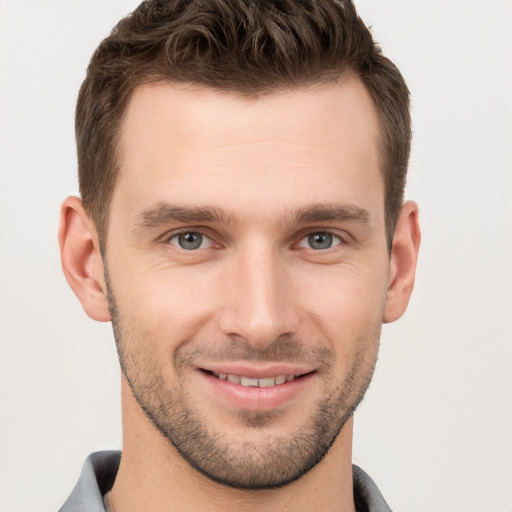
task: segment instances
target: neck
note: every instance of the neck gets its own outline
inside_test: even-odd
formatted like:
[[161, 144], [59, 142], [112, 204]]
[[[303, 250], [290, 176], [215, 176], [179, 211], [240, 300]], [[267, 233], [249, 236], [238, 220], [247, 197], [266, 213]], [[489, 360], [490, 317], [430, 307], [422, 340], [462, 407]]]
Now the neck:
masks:
[[157, 512], [190, 511], [200, 510], [206, 512], [237, 510], [244, 512], [260, 512], [264, 506], [265, 512], [308, 511], [313, 510], [354, 512], [351, 457], [352, 434], [353, 422], [352, 417], [347, 421], [325, 458], [315, 467], [295, 482], [277, 489], [252, 491], [234, 489], [214, 482], [191, 467], [153, 425], [140, 409], [127, 386], [123, 381], [123, 453], [120, 466], [111, 495], [113, 507], [116, 512], [139, 512], [150, 510]]

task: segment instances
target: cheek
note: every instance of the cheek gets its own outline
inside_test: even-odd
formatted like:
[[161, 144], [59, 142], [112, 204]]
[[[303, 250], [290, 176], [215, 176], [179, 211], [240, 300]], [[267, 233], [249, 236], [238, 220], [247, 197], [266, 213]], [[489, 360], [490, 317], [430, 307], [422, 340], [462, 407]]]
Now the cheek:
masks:
[[387, 283], [387, 275], [385, 271], [362, 271], [345, 267], [334, 271], [310, 273], [307, 277], [303, 276], [301, 285], [295, 288], [295, 295], [302, 309], [302, 318], [309, 318], [310, 327], [320, 330], [322, 335], [331, 342], [335, 349], [341, 356], [345, 355], [349, 356], [354, 350], [354, 345], [362, 339], [375, 338], [375, 332], [379, 332], [382, 323]]
[[[111, 284], [119, 312], [137, 337], [149, 340], [157, 352], [166, 351], [195, 336], [202, 335], [213, 342], [222, 337], [216, 321], [222, 308], [237, 306], [239, 297], [228, 296], [227, 280], [234, 276], [221, 265], [213, 264], [174, 267], [164, 263], [156, 264], [145, 264], [127, 257], [112, 264]], [[306, 339], [323, 338], [336, 347], [337, 352], [350, 353], [358, 339], [381, 324], [387, 278], [387, 270], [382, 258], [380, 263], [361, 261], [358, 265], [350, 264], [336, 266], [306, 265], [283, 267], [282, 285], [286, 287], [286, 293], [280, 295], [288, 302], [287, 306], [295, 310], [302, 319], [297, 335]]]
[[189, 267], [184, 271], [170, 268], [164, 269], [157, 269], [153, 267], [133, 266], [129, 264], [118, 268], [117, 276], [112, 276], [112, 286], [118, 308], [123, 315], [137, 331], [145, 331], [145, 334], [156, 339], [179, 340], [187, 339], [195, 333], [199, 325], [203, 324], [211, 316], [212, 304], [212, 291], [216, 289], [212, 276], [208, 273]]

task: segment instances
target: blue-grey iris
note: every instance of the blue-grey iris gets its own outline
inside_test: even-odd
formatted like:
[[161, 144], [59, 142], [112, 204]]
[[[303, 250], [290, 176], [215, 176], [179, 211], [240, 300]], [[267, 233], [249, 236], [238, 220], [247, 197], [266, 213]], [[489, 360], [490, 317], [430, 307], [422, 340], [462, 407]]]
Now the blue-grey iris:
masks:
[[308, 235], [308, 242], [311, 248], [319, 250], [327, 249], [331, 247], [333, 243], [333, 235], [329, 233], [325, 232], [320, 232], [316, 233]]
[[199, 248], [203, 242], [203, 235], [199, 233], [195, 232], [186, 232], [178, 235], [178, 242], [180, 247], [186, 250], [193, 250]]

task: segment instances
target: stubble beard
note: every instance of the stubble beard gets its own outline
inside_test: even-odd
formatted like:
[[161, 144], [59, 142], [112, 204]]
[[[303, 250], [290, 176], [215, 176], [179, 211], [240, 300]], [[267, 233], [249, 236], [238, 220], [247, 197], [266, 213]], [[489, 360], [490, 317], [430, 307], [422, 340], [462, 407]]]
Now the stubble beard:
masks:
[[[241, 442], [234, 442], [229, 436], [213, 427], [206, 416], [193, 406], [194, 401], [181, 386], [170, 389], [164, 382], [162, 366], [148, 349], [151, 345], [150, 340], [136, 339], [129, 323], [120, 315], [110, 288], [108, 296], [112, 322], [121, 368], [140, 407], [162, 435], [192, 467], [213, 481], [234, 488], [248, 490], [262, 490], [282, 487], [298, 479], [318, 464], [325, 456], [345, 424], [363, 398], [372, 378], [377, 356], [380, 334], [380, 324], [375, 325], [356, 341], [357, 349], [351, 367], [334, 383], [334, 377], [324, 380], [322, 396], [308, 413], [304, 422], [286, 435], [269, 434], [264, 441], [253, 441], [251, 435]], [[334, 363], [335, 355], [325, 347], [306, 349], [299, 341], [281, 337], [263, 351], [257, 351], [238, 342], [221, 350], [232, 360], [296, 361], [315, 360], [326, 372]], [[279, 421], [280, 411], [254, 411], [242, 410], [237, 413], [238, 421], [245, 427], [261, 432]], [[195, 344], [195, 349], [193, 340], [180, 347], [174, 354], [173, 363], [177, 376], [184, 375], [191, 361], [199, 355], [212, 353], [211, 349], [205, 350], [204, 345]]]

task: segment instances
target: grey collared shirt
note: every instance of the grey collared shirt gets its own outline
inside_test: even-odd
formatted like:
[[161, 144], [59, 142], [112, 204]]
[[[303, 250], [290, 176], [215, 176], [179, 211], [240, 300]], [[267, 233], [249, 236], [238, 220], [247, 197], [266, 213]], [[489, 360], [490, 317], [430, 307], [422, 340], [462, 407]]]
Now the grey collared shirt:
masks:
[[[103, 451], [93, 453], [86, 459], [78, 482], [69, 497], [58, 512], [106, 512], [102, 496], [112, 488], [119, 466], [121, 458], [121, 451]], [[353, 465], [354, 502], [358, 512], [391, 512], [391, 510], [374, 482], [362, 469]]]

